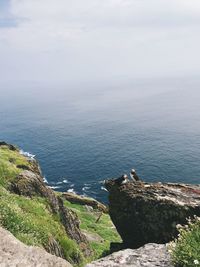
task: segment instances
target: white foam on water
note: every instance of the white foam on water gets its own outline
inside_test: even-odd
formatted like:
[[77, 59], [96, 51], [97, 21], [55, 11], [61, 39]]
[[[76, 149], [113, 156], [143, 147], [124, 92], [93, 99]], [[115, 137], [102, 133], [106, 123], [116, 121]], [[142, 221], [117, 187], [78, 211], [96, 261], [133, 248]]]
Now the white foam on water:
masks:
[[76, 194], [74, 193], [76, 193], [73, 188], [69, 189], [68, 188], [67, 192], [72, 193]]
[[56, 189], [60, 188], [60, 186], [47, 186], [52, 189]]
[[61, 181], [55, 183], [56, 185], [60, 185], [64, 182], [59, 182]]
[[67, 184], [68, 183], [69, 183], [67, 179], [64, 179], [62, 182]]
[[24, 157], [28, 157], [28, 158], [33, 160], [35, 157], [35, 155], [28, 152], [26, 152], [22, 150], [20, 150], [20, 154], [26, 156]]
[[90, 189], [92, 187], [86, 186], [85, 185], [82, 189], [82, 191], [86, 191]]
[[101, 190], [108, 192], [108, 191], [105, 187], [101, 186]]
[[44, 175], [43, 180], [46, 184], [48, 184], [48, 181]]
[[90, 186], [90, 184], [88, 183], [84, 183], [84, 186]]
[[99, 184], [105, 184], [105, 180], [100, 180], [102, 181], [98, 181]]

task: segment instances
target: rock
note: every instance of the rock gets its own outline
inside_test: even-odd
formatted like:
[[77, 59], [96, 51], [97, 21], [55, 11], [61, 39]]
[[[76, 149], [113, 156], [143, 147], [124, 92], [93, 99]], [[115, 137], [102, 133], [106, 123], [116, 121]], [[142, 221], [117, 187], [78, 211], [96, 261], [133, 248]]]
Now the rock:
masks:
[[48, 253], [44, 250], [40, 248], [36, 247], [28, 246], [25, 245], [14, 237], [13, 235], [6, 230], [2, 228], [0, 228], [0, 241], [1, 239], [0, 248], [0, 263], [1, 267], [27, 267], [25, 266], [32, 267], [72, 267], [72, 265], [63, 259], [60, 258], [55, 256]]
[[64, 254], [60, 246], [56, 240], [52, 237], [49, 237], [49, 241], [47, 246], [45, 246], [46, 251], [53, 255], [57, 256], [58, 257], [64, 258]]
[[[89, 249], [89, 245], [87, 239], [82, 233], [79, 226], [80, 223], [78, 217], [75, 212], [64, 206], [62, 198], [56, 196], [55, 192], [45, 184], [42, 177], [37, 173], [30, 171], [26, 170], [21, 172], [15, 180], [15, 181], [11, 183], [10, 190], [16, 194], [22, 195], [30, 197], [34, 196], [38, 196], [46, 198], [53, 212], [59, 214], [62, 223], [65, 229], [67, 236], [73, 240], [78, 244], [80, 248], [83, 252], [85, 256], [91, 255], [91, 250]], [[58, 248], [56, 247], [54, 241], [54, 245], [51, 244], [49, 248], [47, 245], [47, 250], [53, 254], [60, 256], [62, 255]], [[79, 260], [77, 258], [77, 263]]]
[[39, 165], [36, 160], [31, 160], [29, 163], [29, 165], [24, 165], [22, 164], [16, 165], [16, 167], [21, 169], [24, 170], [28, 170], [34, 172], [34, 173], [39, 175], [42, 176], [41, 170]]
[[117, 251], [126, 249], [126, 247], [124, 243], [123, 242], [119, 243], [121, 242], [111, 242], [110, 245], [110, 254], [114, 252], [118, 252]]
[[165, 245], [153, 244], [148, 244], [138, 249], [128, 249], [119, 251], [112, 254], [104, 258], [102, 258], [98, 260], [86, 265], [86, 267], [157, 267], [155, 266], [162, 267], [174, 267], [171, 263], [170, 257]]
[[108, 210], [106, 206], [96, 200], [92, 198], [87, 197], [78, 195], [73, 193], [67, 192], [62, 194], [63, 198], [64, 198], [68, 201], [75, 204], [85, 205], [93, 207], [93, 208], [103, 212], [106, 213], [108, 212]]
[[61, 218], [62, 223], [64, 226], [69, 237], [76, 241], [77, 243], [86, 242], [87, 242], [85, 237], [79, 230], [78, 232], [80, 222], [76, 213], [73, 211], [65, 207], [63, 202], [62, 198], [58, 197], [59, 205], [59, 210]]
[[84, 205], [84, 206], [88, 213], [89, 212], [94, 212], [94, 210], [92, 206]]
[[53, 211], [54, 212], [58, 212], [59, 209], [57, 196], [55, 195], [54, 191], [47, 187], [44, 182], [42, 176], [41, 176], [37, 173], [27, 170], [21, 172], [15, 180], [15, 181], [11, 183], [10, 190], [15, 193], [21, 195], [22, 195], [30, 197], [35, 196], [39, 196], [47, 198], [48, 201]]
[[[40, 175], [41, 176], [42, 176], [42, 172], [39, 164], [36, 159], [31, 159], [27, 158], [27, 159], [29, 163], [28, 168], [23, 165], [17, 165], [18, 168], [21, 168], [25, 170], [29, 170], [35, 173], [36, 174]], [[43, 181], [43, 178], [42, 179]]]
[[85, 230], [82, 230], [82, 232], [85, 236], [88, 241], [91, 242], [97, 242], [101, 243], [104, 242], [104, 239], [96, 233], [92, 233]]
[[186, 224], [186, 218], [191, 217], [195, 215], [200, 216], [200, 186], [196, 185], [196, 186], [180, 184], [163, 183], [156, 183], [128, 182], [127, 184], [120, 186], [116, 185], [115, 180], [108, 180], [105, 185], [109, 193], [109, 212], [112, 220], [122, 238], [126, 248], [137, 248], [148, 243], [166, 243], [176, 237], [178, 233], [176, 227], [177, 224]]
[[5, 146], [9, 148], [10, 150], [14, 151], [18, 151], [18, 148], [15, 146], [11, 144], [9, 144], [3, 141], [0, 141], [0, 146]]
[[73, 211], [65, 207], [63, 201], [61, 197], [58, 197], [59, 209], [59, 210], [61, 221], [65, 228], [65, 230], [68, 236], [75, 241], [79, 245], [85, 256], [90, 256], [91, 254], [91, 250], [89, 249], [89, 245], [87, 240], [84, 234], [80, 231], [80, 226], [79, 228], [80, 222], [76, 213]]
[[[22, 165], [18, 165], [15, 167], [25, 170], [31, 170], [31, 168], [29, 166], [21, 164]], [[12, 162], [12, 159], [10, 159], [10, 162]]]

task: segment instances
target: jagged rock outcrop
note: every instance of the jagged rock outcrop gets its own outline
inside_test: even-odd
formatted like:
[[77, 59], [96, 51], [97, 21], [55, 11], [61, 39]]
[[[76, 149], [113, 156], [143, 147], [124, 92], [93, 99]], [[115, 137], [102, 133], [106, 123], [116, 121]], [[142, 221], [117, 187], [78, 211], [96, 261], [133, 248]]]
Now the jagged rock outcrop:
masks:
[[[55, 192], [44, 183], [42, 176], [37, 173], [31, 171], [25, 170], [20, 173], [13, 183], [12, 182], [10, 187], [11, 191], [17, 194], [26, 196], [30, 197], [34, 196], [38, 196], [45, 197], [48, 201], [51, 208], [54, 213], [58, 213], [60, 215], [61, 221], [65, 228], [67, 235], [72, 239], [76, 241], [79, 245], [85, 256], [89, 256], [91, 252], [88, 246], [88, 242], [84, 235], [81, 231], [79, 227], [80, 223], [76, 214], [71, 210], [64, 206], [62, 198], [56, 196]], [[58, 249], [54, 252], [50, 250], [50, 251], [58, 256], [56, 252], [59, 251]]]
[[30, 197], [34, 196], [38, 196], [45, 197], [48, 201], [51, 207], [53, 212], [58, 212], [60, 216], [62, 224], [64, 225], [67, 234], [71, 239], [75, 240], [78, 244], [83, 243], [87, 243], [85, 236], [81, 232], [79, 226], [80, 223], [76, 214], [76, 213], [64, 206], [62, 198], [56, 196], [55, 192], [44, 183], [43, 178], [39, 175], [31, 171], [26, 171], [21, 172], [15, 180], [15, 181], [11, 183], [10, 190], [16, 194]]
[[108, 208], [104, 205], [96, 200], [92, 198], [87, 197], [78, 195], [73, 193], [67, 192], [62, 194], [63, 198], [72, 203], [83, 205], [86, 205], [103, 212], [106, 213], [108, 212]]
[[85, 256], [87, 257], [91, 255], [91, 251], [89, 248], [87, 239], [83, 233], [81, 232], [79, 227], [80, 223], [80, 222], [76, 213], [73, 211], [65, 207], [63, 201], [61, 197], [58, 197], [59, 212], [60, 214], [61, 221], [65, 228], [65, 230], [67, 234], [71, 239], [75, 240], [77, 244], [79, 244], [80, 247]]
[[[79, 226], [80, 224], [79, 220], [75, 212], [64, 206], [63, 200], [55, 194], [55, 192], [44, 183], [43, 178], [40, 174], [40, 169], [37, 165], [37, 162], [35, 162], [36, 173], [32, 171], [28, 170], [22, 171], [10, 185], [10, 190], [16, 194], [30, 197], [37, 196], [43, 197], [47, 199], [50, 206], [53, 212], [58, 214], [65, 229], [67, 235], [78, 244], [85, 256], [89, 256], [91, 253], [88, 242], [85, 236], [81, 231]], [[50, 246], [51, 247], [46, 249], [53, 254], [60, 256], [62, 255], [59, 246]], [[55, 241], [54, 244], [55, 245]]]
[[137, 248], [148, 243], [166, 243], [176, 237], [178, 233], [176, 227], [177, 224], [186, 224], [186, 218], [191, 217], [195, 215], [200, 216], [200, 186], [196, 185], [196, 186], [180, 184], [163, 183], [154, 183], [132, 182], [131, 181], [124, 185], [117, 185], [114, 180], [108, 180], [105, 185], [109, 193], [109, 212], [112, 220], [123, 240], [125, 247], [132, 248]]
[[14, 151], [18, 151], [18, 148], [15, 146], [11, 144], [9, 144], [4, 141], [0, 141], [0, 146], [5, 146], [9, 148], [10, 150]]
[[31, 171], [26, 170], [21, 172], [15, 180], [11, 183], [10, 190], [17, 194], [27, 196], [29, 197], [36, 196], [46, 197], [53, 211], [54, 212], [58, 212], [59, 209], [57, 196], [55, 195], [54, 191], [47, 187], [44, 182], [42, 176], [41, 176], [37, 173], [35, 173]]
[[0, 228], [0, 238], [1, 242], [0, 251], [0, 266], [3, 267], [14, 267], [18, 266], [23, 267], [27, 266], [30, 267], [72, 267], [72, 265], [63, 259], [55, 256], [48, 253], [44, 250], [40, 248], [36, 247], [28, 246], [25, 245], [14, 237], [11, 233], [6, 230], [2, 228]]
[[148, 244], [138, 249], [130, 249], [122, 250], [118, 252], [116, 252], [104, 258], [102, 258], [98, 260], [86, 265], [86, 267], [157, 267], [155, 266], [162, 267], [172, 267], [172, 266], [169, 253], [168, 253], [165, 245], [153, 244]]
[[28, 162], [29, 160], [29, 165], [22, 165], [24, 164], [20, 165], [17, 165], [17, 168], [19, 168], [23, 170], [28, 170], [33, 172], [34, 173], [40, 175], [38, 176], [42, 176], [41, 168], [40, 167], [37, 161], [38, 160], [32, 159], [27, 158]]
[[64, 258], [64, 253], [58, 242], [52, 237], [49, 237], [49, 239], [48, 243], [45, 247], [46, 251], [53, 255], [57, 256], [58, 257]]

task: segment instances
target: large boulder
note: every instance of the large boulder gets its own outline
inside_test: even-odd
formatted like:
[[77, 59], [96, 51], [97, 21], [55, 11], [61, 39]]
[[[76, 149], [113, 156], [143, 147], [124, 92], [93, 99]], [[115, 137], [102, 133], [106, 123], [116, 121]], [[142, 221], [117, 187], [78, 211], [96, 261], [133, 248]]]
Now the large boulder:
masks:
[[165, 245], [153, 244], [148, 244], [138, 249], [130, 249], [122, 250], [118, 252], [116, 252], [104, 258], [102, 258], [98, 260], [86, 265], [86, 267], [153, 267], [157, 266], [162, 267], [172, 267], [172, 266], [169, 253], [168, 253]]
[[186, 224], [187, 220], [186, 219], [195, 215], [200, 216], [200, 186], [196, 185], [196, 186], [182, 184], [160, 183], [152, 183], [134, 182], [130, 181], [124, 185], [120, 185], [115, 182], [115, 180], [109, 180], [104, 184], [109, 192], [109, 212], [112, 220], [123, 240], [125, 247], [136, 248], [148, 243], [166, 243], [176, 237], [178, 233], [176, 227], [177, 224]]
[[72, 265], [63, 259], [55, 256], [48, 253], [43, 249], [37, 247], [27, 246], [25, 245], [14, 237], [11, 233], [6, 230], [2, 228], [0, 228], [0, 241], [1, 239], [0, 248], [0, 266], [3, 267], [14, 267], [18, 266], [23, 267], [27, 266], [30, 267], [72, 267]]

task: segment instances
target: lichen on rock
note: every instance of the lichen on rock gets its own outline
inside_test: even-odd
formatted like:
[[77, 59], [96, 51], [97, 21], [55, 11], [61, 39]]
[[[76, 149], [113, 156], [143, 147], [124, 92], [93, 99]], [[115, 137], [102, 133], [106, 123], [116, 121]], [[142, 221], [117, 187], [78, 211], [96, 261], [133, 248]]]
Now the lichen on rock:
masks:
[[108, 180], [105, 185], [109, 193], [109, 211], [111, 218], [123, 240], [126, 247], [137, 248], [148, 243], [167, 243], [179, 234], [175, 226], [178, 224], [187, 224], [187, 217], [192, 217], [195, 215], [200, 216], [200, 186], [179, 184], [163, 183], [154, 183], [132, 182], [131, 181], [124, 185], [118, 186], [114, 180]]

